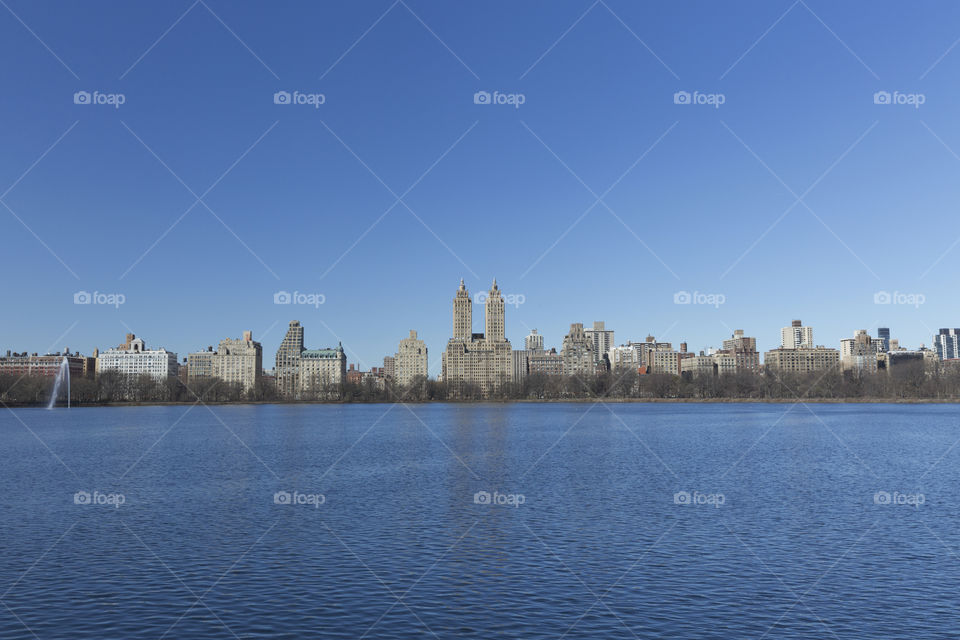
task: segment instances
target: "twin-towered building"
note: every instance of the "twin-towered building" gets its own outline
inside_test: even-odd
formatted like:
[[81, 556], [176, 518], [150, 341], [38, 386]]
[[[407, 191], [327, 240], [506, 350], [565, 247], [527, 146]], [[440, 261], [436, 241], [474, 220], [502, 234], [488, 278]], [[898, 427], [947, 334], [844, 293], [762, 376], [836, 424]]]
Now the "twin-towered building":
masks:
[[453, 301], [453, 337], [449, 339], [442, 360], [442, 378], [454, 395], [460, 394], [469, 386], [474, 386], [485, 395], [512, 381], [512, 351], [510, 342], [505, 337], [505, 303], [495, 279], [484, 303], [484, 333], [473, 333], [473, 301], [462, 279]]

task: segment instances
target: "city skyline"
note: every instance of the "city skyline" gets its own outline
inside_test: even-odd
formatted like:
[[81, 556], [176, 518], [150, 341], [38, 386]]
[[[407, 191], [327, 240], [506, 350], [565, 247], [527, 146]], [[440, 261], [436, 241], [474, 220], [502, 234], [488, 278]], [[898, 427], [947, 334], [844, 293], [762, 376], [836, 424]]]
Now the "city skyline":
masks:
[[[448, 331], [442, 295], [453, 274], [480, 291], [494, 272], [513, 301], [506, 336], [515, 346], [535, 327], [558, 348], [571, 323], [604, 319], [610, 327], [706, 348], [743, 326], [763, 345], [774, 344], [784, 319], [803, 317], [816, 325], [823, 344], [835, 345], [859, 328], [894, 327], [904, 345], [928, 344], [940, 325], [958, 324], [960, 305], [950, 288], [960, 257], [948, 220], [958, 193], [960, 127], [952, 116], [960, 94], [951, 81], [960, 63], [951, 16], [960, 17], [960, 8], [943, 2], [909, 10], [893, 4], [861, 9], [815, 2], [653, 7], [610, 1], [531, 4], [493, 3], [484, 9], [413, 2], [289, 9], [212, 2], [179, 7], [115, 5], [96, 20], [76, 6], [52, 12], [26, 2], [10, 2], [0, 22], [6, 54], [20, 63], [5, 70], [8, 86], [22, 87], [0, 106], [5, 129], [0, 216], [7, 273], [27, 269], [29, 278], [6, 278], [2, 290], [11, 311], [0, 326], [3, 350], [106, 347], [128, 332], [151, 337], [181, 356], [251, 329], [271, 354], [291, 317], [312, 326], [314, 344], [349, 344], [352, 360], [374, 367], [412, 327], [433, 349], [430, 370], [435, 376]], [[274, 294], [299, 292], [323, 304], [274, 305]], [[77, 306], [73, 296], [84, 291], [106, 297]], [[677, 31], [692, 21], [719, 28]], [[672, 304], [685, 291], [691, 304]], [[223, 317], [244, 319], [223, 327]]]
[[[504, 296], [494, 278], [490, 291], [471, 294], [462, 278], [453, 300], [453, 321], [444, 351], [435, 346], [433, 359], [427, 358], [428, 346], [415, 329], [408, 329], [408, 337], [396, 340], [397, 352], [388, 352], [372, 363], [350, 357], [355, 353], [339, 339], [337, 344], [310, 349], [306, 347], [306, 327], [298, 320], [289, 321], [287, 334], [274, 350], [255, 338], [251, 330], [243, 330], [240, 340], [228, 336], [186, 353], [175, 351], [158, 342], [151, 343], [149, 348], [170, 351], [181, 365], [199, 355], [203, 360], [204, 376], [216, 377], [213, 363], [205, 361], [212, 355], [227, 353], [234, 348], [256, 349], [257, 354], [267, 353], [265, 362], [277, 362], [273, 370], [265, 364], [256, 369], [282, 375], [285, 368], [280, 361], [292, 355], [299, 361], [301, 354], [339, 353], [340, 379], [345, 375], [347, 366], [358, 371], [373, 371], [403, 360], [404, 350], [412, 348], [417, 362], [407, 366], [419, 373], [401, 375], [405, 384], [425, 370], [428, 377], [440, 378], [443, 371], [434, 372], [430, 363], [443, 360], [453, 344], [464, 341], [478, 346], [467, 351], [483, 350], [485, 337], [504, 344], [505, 354], [535, 351], [554, 351], [564, 357], [564, 374], [591, 374], [605, 356], [609, 356], [608, 364], [615, 368], [619, 363], [615, 350], [644, 343], [670, 345], [669, 352], [708, 356], [718, 351], [738, 352], [743, 348], [754, 355], [757, 364], [766, 364], [763, 354], [781, 349], [827, 349], [836, 352], [838, 363], [841, 355], [865, 356], [892, 349], [909, 351], [926, 350], [938, 354], [941, 359], [955, 359], [960, 351], [960, 329], [938, 328], [929, 343], [911, 344], [901, 339], [895, 328], [854, 329], [834, 344], [816, 338], [812, 324], [795, 318], [779, 329], [780, 339], [768, 346], [740, 327], [703, 348], [691, 348], [684, 338], [673, 340], [665, 336], [621, 334], [620, 340], [615, 338], [616, 328], [607, 326], [604, 320], [593, 321], [592, 327], [586, 329], [583, 322], [572, 322], [565, 336], [553, 343], [536, 328], [529, 328], [527, 335], [514, 342], [506, 337], [509, 325]], [[132, 341], [145, 348], [144, 337], [127, 332], [126, 342], [117, 347], [108, 345], [101, 351], [99, 345], [88, 351], [67, 347], [73, 353], [87, 356], [119, 349], [129, 349]], [[491, 380], [502, 377], [512, 366], [515, 372], [517, 364], [504, 361], [502, 353], [497, 363], [488, 375]], [[7, 353], [54, 355], [63, 350], [40, 351], [8, 349]], [[300, 382], [285, 383], [278, 379], [277, 386], [290, 395]], [[475, 306], [483, 307], [483, 324], [479, 328], [472, 314]], [[252, 373], [245, 373], [244, 388], [253, 388]], [[858, 336], [867, 340], [867, 346], [852, 350], [851, 344], [860, 342]], [[754, 366], [738, 357], [737, 368]], [[472, 370], [479, 364], [457, 365]], [[301, 365], [293, 362], [293, 371]], [[690, 300], [679, 304], [694, 304]]]

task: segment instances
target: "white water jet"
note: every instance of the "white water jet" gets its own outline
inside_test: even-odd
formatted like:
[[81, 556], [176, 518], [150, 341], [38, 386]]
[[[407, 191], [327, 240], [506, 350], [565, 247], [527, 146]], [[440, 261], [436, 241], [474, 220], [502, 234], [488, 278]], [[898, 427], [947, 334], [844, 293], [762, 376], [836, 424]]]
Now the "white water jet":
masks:
[[64, 356], [55, 379], [53, 391], [49, 402], [47, 408], [49, 410], [54, 408], [56, 401], [58, 397], [60, 388], [65, 379], [66, 385], [67, 408], [70, 409], [70, 372], [68, 359]]

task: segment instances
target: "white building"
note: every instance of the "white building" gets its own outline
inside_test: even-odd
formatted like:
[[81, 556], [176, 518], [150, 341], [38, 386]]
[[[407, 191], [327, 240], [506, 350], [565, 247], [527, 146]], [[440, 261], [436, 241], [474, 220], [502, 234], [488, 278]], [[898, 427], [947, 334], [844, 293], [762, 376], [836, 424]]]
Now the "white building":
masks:
[[785, 327], [781, 329], [781, 348], [788, 349], [811, 348], [815, 346], [813, 340], [813, 328], [808, 326], [802, 326], [801, 320], [793, 320], [791, 327]]
[[298, 363], [298, 376], [300, 392], [308, 394], [327, 393], [338, 393], [337, 387], [343, 384], [346, 378], [346, 357], [341, 344], [337, 348], [321, 349], [305, 349], [301, 351]]
[[241, 339], [225, 339], [220, 342], [216, 355], [213, 359], [212, 376], [228, 383], [238, 384], [246, 391], [253, 390], [261, 376], [262, 368], [262, 347], [260, 343], [253, 340], [251, 331], [244, 331]]
[[841, 365], [843, 370], [861, 373], [869, 373], [876, 372], [878, 368], [877, 348], [875, 340], [867, 334], [866, 330], [855, 330], [854, 338], [841, 339]]
[[544, 351], [544, 339], [543, 335], [537, 333], [537, 329], [532, 329], [530, 334], [525, 339], [525, 350], [530, 351]]
[[593, 342], [594, 363], [598, 363], [609, 350], [615, 346], [614, 334], [614, 330], [605, 330], [605, 321], [594, 321], [592, 329], [583, 329], [587, 338]]
[[636, 369], [643, 364], [643, 350], [640, 343], [628, 343], [628, 344], [609, 348], [607, 353], [610, 363], [611, 369], [615, 371], [619, 368], [629, 368]]
[[157, 380], [161, 380], [177, 376], [179, 367], [176, 353], [170, 352], [163, 348], [147, 349], [144, 341], [133, 334], [127, 334], [125, 343], [118, 346], [99, 353], [96, 366], [97, 373], [101, 374], [108, 371], [115, 371], [127, 376], [149, 375]]
[[241, 339], [223, 339], [215, 352], [210, 346], [208, 350], [188, 354], [188, 379], [192, 381], [203, 378], [217, 378], [227, 383], [240, 385], [245, 392], [254, 389], [262, 374], [262, 347], [260, 343], [253, 340], [251, 331], [244, 331]]
[[400, 341], [394, 360], [394, 373], [397, 383], [403, 386], [409, 385], [417, 376], [426, 378], [428, 373], [428, 353], [425, 341], [418, 339], [416, 330], [410, 330], [409, 337]]
[[[518, 384], [523, 382], [528, 375], [529, 367], [529, 360], [532, 350], [512, 350], [512, 381]], [[542, 353], [542, 349], [536, 352]]]

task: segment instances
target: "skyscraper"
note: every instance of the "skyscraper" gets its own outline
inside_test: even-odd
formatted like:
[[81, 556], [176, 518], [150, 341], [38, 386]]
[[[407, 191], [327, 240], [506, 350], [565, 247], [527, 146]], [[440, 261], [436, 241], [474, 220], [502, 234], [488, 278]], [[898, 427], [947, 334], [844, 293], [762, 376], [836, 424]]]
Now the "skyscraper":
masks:
[[743, 329], [737, 329], [731, 338], [723, 341], [722, 346], [724, 351], [728, 352], [734, 357], [736, 369], [741, 370], [750, 370], [754, 371], [759, 370], [760, 361], [759, 354], [756, 348], [756, 338], [745, 336]]
[[225, 382], [238, 384], [246, 391], [252, 391], [262, 374], [262, 347], [260, 343], [253, 340], [251, 331], [244, 331], [241, 339], [225, 339], [220, 342], [217, 351], [212, 360], [212, 376]]
[[428, 370], [428, 360], [427, 347], [424, 341], [418, 339], [416, 330], [410, 330], [409, 337], [400, 341], [394, 360], [394, 371], [397, 382], [404, 386], [408, 385], [418, 376], [426, 377]]
[[802, 326], [801, 320], [793, 320], [791, 326], [782, 328], [781, 333], [782, 338], [781, 343], [781, 348], [789, 349], [808, 348], [812, 348], [815, 346], [813, 340], [813, 328], [808, 326]]
[[196, 352], [188, 354], [188, 382], [206, 378], [216, 378], [224, 382], [240, 384], [244, 391], [252, 390], [262, 375], [262, 345], [252, 339], [252, 332], [244, 330], [242, 339], [223, 339], [215, 352], [211, 346], [205, 351]]
[[563, 341], [561, 354], [563, 363], [563, 375], [591, 375], [596, 373], [596, 361], [593, 348], [594, 341], [587, 336], [582, 323], [573, 323]]
[[495, 279], [485, 301], [484, 333], [472, 333], [472, 301], [462, 279], [453, 302], [453, 334], [443, 355], [443, 379], [450, 387], [452, 393], [457, 396], [466, 384], [476, 385], [482, 394], [486, 395], [504, 383], [510, 382], [512, 371], [512, 351], [510, 343], [505, 337], [505, 308], [503, 298]]
[[868, 335], [866, 330], [855, 330], [854, 338], [841, 339], [841, 366], [843, 370], [859, 373], [867, 373], [876, 372], [878, 367], [877, 348], [872, 337]]
[[938, 334], [933, 336], [934, 348], [940, 360], [947, 360], [960, 358], [960, 329], [954, 328], [941, 328]]
[[299, 321], [293, 320], [289, 324], [288, 330], [276, 353], [275, 366], [276, 386], [281, 396], [293, 397], [299, 389], [299, 366], [300, 356], [304, 349], [304, 333]]
[[610, 349], [615, 346], [614, 331], [605, 329], [605, 321], [594, 321], [592, 329], [584, 329], [585, 336], [593, 343], [593, 354], [594, 362], [597, 363], [602, 359], [603, 355], [608, 353]]
[[877, 329], [878, 335], [877, 339], [881, 344], [881, 349], [884, 353], [890, 350], [890, 329], [888, 328], [881, 327]]
[[536, 329], [532, 329], [530, 334], [525, 339], [525, 349], [528, 351], [542, 351], [544, 348], [544, 335], [538, 334]]
[[461, 279], [459, 288], [456, 294], [453, 304], [453, 340], [460, 340], [469, 341], [472, 336], [472, 300], [465, 286], [463, 279]]

